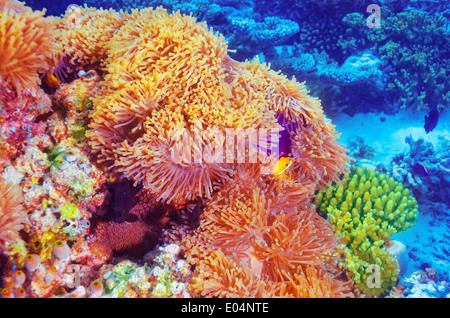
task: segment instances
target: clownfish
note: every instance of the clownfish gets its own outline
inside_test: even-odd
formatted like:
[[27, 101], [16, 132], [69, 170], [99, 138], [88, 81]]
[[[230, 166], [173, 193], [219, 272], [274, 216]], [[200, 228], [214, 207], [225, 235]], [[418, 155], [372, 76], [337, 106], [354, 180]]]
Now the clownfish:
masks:
[[48, 73], [46, 77], [46, 82], [50, 87], [54, 89], [58, 89], [59, 88], [61, 84], [59, 80], [57, 78], [53, 73]]
[[289, 179], [289, 178], [285, 173], [287, 170], [292, 164], [292, 160], [288, 157], [282, 157], [273, 165], [272, 170], [273, 175], [277, 176], [281, 178]]

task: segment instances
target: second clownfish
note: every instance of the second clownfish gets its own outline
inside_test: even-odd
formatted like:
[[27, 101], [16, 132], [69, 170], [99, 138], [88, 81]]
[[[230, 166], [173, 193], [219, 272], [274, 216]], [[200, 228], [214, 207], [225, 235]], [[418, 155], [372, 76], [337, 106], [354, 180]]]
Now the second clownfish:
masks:
[[58, 89], [59, 88], [61, 84], [59, 80], [57, 78], [53, 73], [49, 73], [46, 77], [46, 82], [50, 87], [54, 89]]

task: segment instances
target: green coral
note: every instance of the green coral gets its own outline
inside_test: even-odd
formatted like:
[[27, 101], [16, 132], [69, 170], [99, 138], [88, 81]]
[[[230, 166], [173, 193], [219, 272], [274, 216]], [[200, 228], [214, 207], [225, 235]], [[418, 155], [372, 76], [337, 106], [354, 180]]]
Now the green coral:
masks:
[[[350, 273], [357, 289], [368, 295], [379, 295], [386, 291], [396, 283], [399, 273], [398, 265], [394, 258], [383, 245], [394, 233], [408, 229], [414, 225], [418, 215], [418, 207], [415, 199], [403, 185], [387, 175], [366, 168], [352, 167], [350, 172], [344, 174], [342, 185], [336, 185], [318, 193], [315, 199], [315, 203], [319, 211], [326, 214], [329, 221], [334, 227], [335, 235], [340, 236], [344, 246], [341, 251], [343, 256], [339, 265]], [[380, 286], [371, 287], [368, 283], [372, 272], [367, 270], [371, 264], [379, 265], [381, 277]]]
[[446, 18], [439, 14], [430, 15], [425, 12], [415, 9], [395, 14], [389, 13], [388, 9], [384, 9], [380, 28], [369, 29], [366, 25], [366, 18], [360, 14], [353, 13], [346, 16], [342, 21], [348, 28], [345, 35], [339, 40], [339, 45], [347, 52], [352, 52], [370, 47], [379, 55], [384, 63], [389, 76], [387, 85], [387, 89], [391, 94], [399, 107], [403, 109], [424, 110], [435, 107], [442, 109], [448, 107], [450, 100], [450, 61], [448, 57], [450, 52], [450, 35], [445, 27], [448, 22]]

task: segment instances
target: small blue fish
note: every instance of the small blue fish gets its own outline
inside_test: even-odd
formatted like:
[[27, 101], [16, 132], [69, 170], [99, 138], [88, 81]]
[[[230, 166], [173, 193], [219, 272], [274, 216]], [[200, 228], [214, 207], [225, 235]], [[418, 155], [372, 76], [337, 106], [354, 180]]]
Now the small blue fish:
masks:
[[412, 165], [412, 169], [414, 174], [419, 176], [424, 177], [428, 176], [429, 173], [428, 172], [427, 168], [421, 163], [418, 162]]

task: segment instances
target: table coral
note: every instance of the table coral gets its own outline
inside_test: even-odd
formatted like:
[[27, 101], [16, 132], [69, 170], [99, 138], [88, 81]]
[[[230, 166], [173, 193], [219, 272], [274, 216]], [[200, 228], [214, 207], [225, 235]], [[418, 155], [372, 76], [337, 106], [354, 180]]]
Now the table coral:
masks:
[[[353, 167], [351, 173], [346, 173], [343, 178], [343, 184], [335, 188], [331, 187], [316, 196], [315, 201], [317, 208], [327, 215], [329, 221], [333, 226], [336, 235], [340, 235], [344, 246], [342, 266], [350, 272], [357, 287], [361, 291], [369, 295], [378, 295], [386, 291], [395, 284], [398, 278], [399, 270], [396, 261], [383, 246], [390, 236], [399, 231], [406, 230], [414, 225], [418, 215], [418, 209], [416, 200], [402, 184], [387, 176], [366, 168], [357, 168]], [[367, 269], [370, 264], [375, 264], [381, 267], [381, 286], [375, 287], [369, 287]]]
[[38, 119], [51, 111], [51, 99], [39, 88], [34, 86], [22, 91], [19, 95], [12, 89], [8, 83], [0, 80], [0, 138], [1, 142], [0, 149], [0, 172], [8, 161], [20, 155], [28, 144], [34, 144], [41, 148], [47, 147], [50, 141], [49, 137], [45, 133], [45, 125]]

